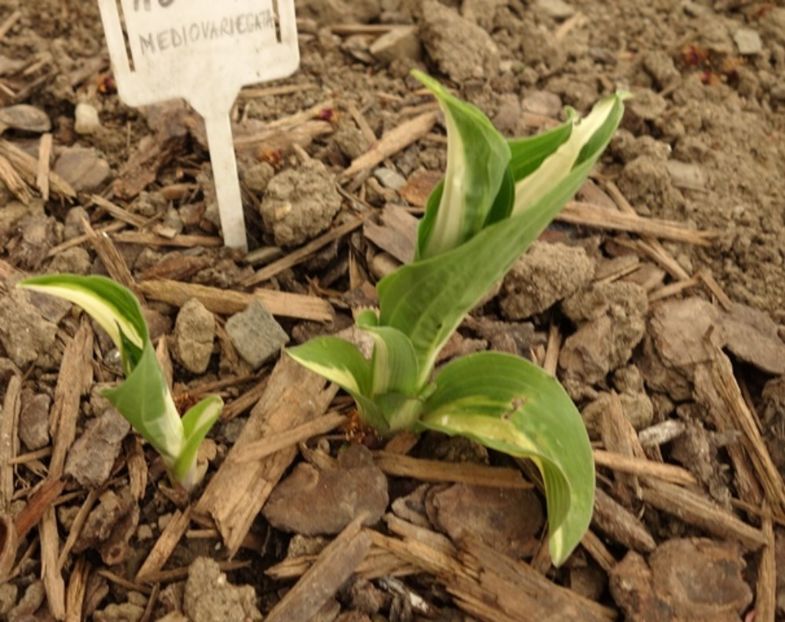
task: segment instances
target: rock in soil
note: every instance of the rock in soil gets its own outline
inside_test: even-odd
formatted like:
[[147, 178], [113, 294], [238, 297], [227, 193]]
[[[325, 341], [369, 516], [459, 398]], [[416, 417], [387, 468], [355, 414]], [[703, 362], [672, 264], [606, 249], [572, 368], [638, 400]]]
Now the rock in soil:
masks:
[[93, 148], [71, 147], [63, 150], [54, 167], [54, 171], [63, 178], [78, 192], [91, 192], [96, 190], [108, 179], [110, 172], [109, 163]]
[[36, 107], [24, 104], [19, 104], [0, 109], [0, 134], [7, 128], [29, 132], [40, 133], [51, 131], [51, 122], [47, 114], [43, 111]]
[[259, 300], [254, 300], [246, 310], [229, 318], [226, 323], [226, 329], [234, 345], [241, 357], [255, 369], [257, 369], [279, 352], [289, 341], [289, 337]]
[[499, 72], [500, 52], [492, 37], [481, 27], [460, 15], [454, 10], [434, 0], [427, 0], [422, 7], [422, 20], [420, 36], [427, 51], [440, 70], [454, 81], [459, 82], [475, 78], [491, 78]]
[[54, 363], [53, 352], [57, 330], [56, 325], [44, 319], [37, 308], [32, 305], [26, 292], [18, 289], [13, 289], [4, 296], [0, 296], [0, 342], [8, 356], [18, 367], [23, 368], [34, 362], [39, 366], [48, 367]]
[[145, 606], [135, 603], [127, 602], [118, 604], [110, 604], [104, 609], [96, 612], [93, 617], [94, 622], [139, 622], [144, 615], [145, 610]]
[[19, 425], [19, 436], [27, 449], [33, 451], [45, 447], [49, 442], [49, 411], [51, 404], [51, 398], [45, 394], [31, 395], [23, 395], [23, 406], [20, 414]]
[[235, 586], [229, 583], [225, 574], [221, 572], [218, 563], [211, 559], [200, 557], [189, 566], [184, 597], [184, 610], [191, 622], [244, 622], [261, 621], [263, 618], [256, 605], [256, 594], [252, 586]]
[[389, 64], [397, 60], [419, 61], [422, 55], [422, 48], [417, 28], [413, 26], [404, 26], [392, 29], [374, 41], [369, 48], [370, 53], [380, 62], [384, 64]]
[[527, 490], [513, 490], [455, 484], [447, 488], [433, 488], [426, 498], [426, 507], [429, 518], [434, 525], [449, 536], [456, 543], [468, 536], [477, 538], [496, 551], [515, 557], [531, 556], [535, 551], [539, 542], [538, 535], [544, 524], [544, 515], [541, 503], [534, 492]]
[[273, 234], [276, 246], [293, 246], [300, 245], [324, 232], [329, 226], [341, 207], [342, 199], [335, 187], [335, 180], [324, 165], [319, 160], [309, 160], [296, 169], [289, 169], [275, 176], [269, 183], [260, 209], [266, 229]]
[[513, 320], [524, 319], [546, 310], [554, 304], [575, 293], [590, 282], [595, 272], [595, 261], [588, 256], [583, 248], [573, 247], [558, 243], [535, 242], [526, 254], [517, 260], [503, 282], [500, 298], [501, 309], [506, 318]]
[[645, 292], [639, 285], [623, 282], [597, 284], [593, 288], [579, 293], [566, 300], [562, 306], [568, 317], [579, 324], [578, 330], [566, 340], [559, 359], [559, 364], [568, 379], [591, 384], [601, 381], [610, 372], [626, 364], [629, 360], [635, 347], [639, 344], [645, 334], [645, 316], [648, 310], [648, 300]]
[[648, 564], [638, 553], [630, 552], [611, 572], [611, 594], [630, 621], [657, 622], [664, 620], [675, 622], [741, 622], [741, 614], [752, 601], [752, 592], [742, 576], [745, 563], [737, 544], [695, 538], [671, 540], [661, 544], [651, 556]]
[[18, 589], [16, 585], [10, 583], [6, 583], [0, 586], [0, 616], [6, 616], [16, 603], [18, 593]]
[[214, 316], [201, 302], [195, 299], [191, 299], [183, 305], [177, 316], [174, 333], [174, 353], [181, 364], [190, 372], [196, 374], [202, 374], [207, 370], [212, 352], [216, 329]]
[[98, 112], [93, 105], [82, 102], [76, 105], [75, 116], [75, 120], [74, 129], [77, 134], [84, 135], [94, 134], [101, 129], [101, 125]]
[[80, 553], [90, 548], [95, 547], [108, 540], [112, 534], [113, 530], [123, 516], [131, 512], [135, 504], [129, 493], [125, 492], [118, 494], [110, 490], [105, 492], [100, 496], [98, 504], [90, 513], [83, 529], [73, 549], [75, 553]]
[[65, 466], [65, 474], [71, 476], [84, 487], [97, 488], [104, 484], [109, 478], [112, 468], [120, 453], [123, 440], [130, 430], [130, 426], [127, 420], [114, 408], [110, 408], [97, 418], [89, 422], [84, 432], [74, 443], [69, 451]]
[[12, 608], [8, 615], [7, 622], [27, 622], [31, 619], [38, 619], [33, 616], [43, 604], [45, 596], [45, 591], [43, 582], [39, 581], [35, 581], [27, 587], [24, 594], [16, 606]]
[[298, 463], [292, 474], [275, 488], [263, 510], [264, 517], [277, 529], [306, 535], [337, 534], [362, 512], [367, 512], [366, 526], [377, 522], [385, 511], [389, 500], [386, 477], [375, 465], [367, 449], [358, 445], [351, 445], [340, 454], [335, 468], [319, 469], [307, 463]]

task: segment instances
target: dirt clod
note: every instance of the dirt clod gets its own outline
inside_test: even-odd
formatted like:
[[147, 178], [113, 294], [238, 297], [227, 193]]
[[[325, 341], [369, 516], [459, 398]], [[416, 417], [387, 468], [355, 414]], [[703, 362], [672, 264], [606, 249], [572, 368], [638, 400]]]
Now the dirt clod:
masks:
[[19, 435], [26, 448], [31, 451], [45, 447], [49, 442], [49, 411], [51, 404], [51, 398], [45, 394], [28, 395], [20, 414], [19, 427]]
[[217, 562], [211, 559], [200, 557], [189, 566], [184, 599], [184, 610], [191, 622], [213, 622], [219, 620], [227, 622], [249, 622], [262, 620], [262, 616], [257, 608], [255, 591], [249, 586], [235, 586], [229, 583], [225, 574], [221, 572]]
[[505, 317], [512, 320], [524, 319], [548, 309], [554, 304], [575, 293], [589, 282], [594, 275], [595, 263], [581, 247], [572, 247], [558, 243], [535, 242], [528, 252], [519, 259], [505, 278], [502, 287], [500, 302]]
[[31, 304], [28, 296], [23, 290], [13, 289], [7, 294], [0, 297], [0, 341], [8, 356], [17, 366], [24, 367], [34, 362], [43, 367], [48, 367], [54, 363], [52, 352], [58, 327], [44, 319], [37, 308]]
[[443, 72], [452, 79], [458, 82], [475, 78], [495, 76], [499, 69], [500, 52], [492, 37], [483, 28], [463, 17], [456, 11], [434, 0], [427, 0], [422, 6], [421, 38], [430, 56]]
[[261, 212], [266, 229], [273, 234], [276, 245], [295, 246], [301, 244], [322, 233], [328, 228], [341, 206], [341, 198], [335, 187], [335, 180], [319, 160], [309, 160], [296, 169], [290, 169], [273, 177], [267, 187], [265, 197], [261, 206]]

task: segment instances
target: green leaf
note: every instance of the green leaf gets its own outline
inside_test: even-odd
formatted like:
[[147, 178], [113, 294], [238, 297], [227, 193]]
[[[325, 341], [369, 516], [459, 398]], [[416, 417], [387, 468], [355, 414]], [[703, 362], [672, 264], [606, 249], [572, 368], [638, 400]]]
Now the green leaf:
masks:
[[393, 328], [381, 326], [377, 327], [367, 327], [363, 329], [370, 334], [374, 341], [374, 347], [372, 361], [372, 380], [371, 395], [375, 396], [391, 392], [397, 392], [407, 395], [414, 395], [418, 388], [418, 373], [416, 353], [410, 339], [405, 334]]
[[46, 275], [27, 279], [20, 282], [20, 287], [65, 299], [79, 306], [93, 318], [110, 337], [121, 353], [125, 373], [129, 374], [138, 363], [148, 336], [148, 329], [139, 303], [130, 291], [107, 278], [99, 276]]
[[477, 108], [453, 96], [436, 81], [418, 70], [412, 74], [425, 85], [436, 97], [444, 113], [448, 139], [447, 168], [444, 182], [437, 192], [438, 199], [429, 200], [428, 208], [418, 235], [417, 255], [420, 259], [434, 256], [454, 248], [472, 237], [483, 228], [503, 181], [510, 156], [510, 150], [507, 143], [484, 114]]
[[[467, 313], [479, 302], [493, 284], [502, 278], [514, 262], [540, 234], [581, 186], [610, 139], [612, 133], [606, 123], [601, 129], [605, 142], [593, 144], [596, 151], [588, 156], [582, 156], [582, 161], [565, 176], [549, 187], [543, 195], [523, 212], [485, 228], [470, 240], [449, 252], [404, 266], [381, 281], [377, 287], [380, 304], [380, 324], [395, 328], [409, 336], [416, 351], [421, 386], [427, 381], [439, 351]], [[617, 96], [609, 121], [617, 126], [623, 111], [622, 96]]]
[[446, 365], [436, 376], [434, 393], [425, 401], [424, 414], [420, 422], [423, 427], [452, 435], [466, 436], [490, 448], [515, 456], [532, 459], [542, 473], [547, 497], [551, 558], [556, 565], [563, 563], [578, 544], [587, 530], [592, 516], [595, 484], [592, 449], [581, 416], [560, 384], [538, 367], [518, 357], [499, 353], [485, 352], [461, 358]]
[[174, 464], [184, 445], [184, 433], [183, 426], [158, 362], [153, 346], [148, 339], [136, 367], [122, 384], [115, 388], [104, 391], [104, 395], [131, 424], [162, 456], [169, 468]]
[[627, 95], [622, 93], [601, 100], [587, 117], [575, 122], [568, 139], [550, 155], [532, 172], [516, 184], [516, 198], [513, 213], [518, 214], [531, 208], [556, 185], [560, 184], [576, 164], [596, 158], [608, 142], [618, 126], [623, 112], [623, 101]]
[[187, 489], [192, 489], [198, 482], [196, 470], [196, 464], [198, 449], [208, 433], [220, 416], [224, 405], [223, 400], [217, 396], [209, 396], [190, 409], [181, 420], [184, 432], [184, 442], [183, 447], [172, 467], [172, 475]]
[[371, 367], [370, 363], [353, 344], [343, 339], [331, 336], [314, 338], [302, 345], [287, 349], [286, 352], [301, 365], [333, 382], [351, 394], [371, 395]]
[[511, 159], [510, 166], [512, 174], [516, 183], [533, 173], [544, 161], [548, 157], [570, 137], [573, 127], [573, 113], [568, 121], [551, 130], [529, 137], [511, 140], [509, 144], [511, 151]]

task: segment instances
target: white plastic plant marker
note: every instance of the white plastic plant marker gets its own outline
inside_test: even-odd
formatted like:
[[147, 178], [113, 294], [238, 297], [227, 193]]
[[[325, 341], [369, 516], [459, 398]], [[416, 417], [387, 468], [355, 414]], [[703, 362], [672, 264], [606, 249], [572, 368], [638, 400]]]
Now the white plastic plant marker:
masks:
[[183, 98], [204, 118], [207, 134], [225, 245], [246, 250], [247, 243], [238, 174], [230, 120], [231, 108], [242, 86], [287, 77], [297, 69], [300, 60], [295, 16], [294, 0], [99, 0], [99, 6], [119, 94], [123, 101], [130, 106], [141, 106], [176, 98]]

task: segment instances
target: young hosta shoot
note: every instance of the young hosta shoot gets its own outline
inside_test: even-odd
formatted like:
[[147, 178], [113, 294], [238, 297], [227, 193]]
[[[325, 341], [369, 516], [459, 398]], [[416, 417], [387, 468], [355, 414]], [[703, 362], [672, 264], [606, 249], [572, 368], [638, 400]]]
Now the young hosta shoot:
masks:
[[418, 72], [416, 76], [436, 97], [444, 113], [448, 137], [447, 171], [443, 182], [433, 191], [419, 227], [416, 258], [378, 283], [379, 310], [359, 313], [356, 323], [374, 338], [372, 360], [367, 360], [354, 345], [334, 337], [321, 337], [288, 351], [300, 363], [336, 383], [353, 396], [365, 421], [382, 432], [433, 430], [463, 436], [510, 455], [531, 459], [541, 471], [548, 505], [550, 554], [554, 564], [562, 564], [582, 539], [592, 516], [595, 478], [591, 446], [579, 412], [557, 380], [523, 358], [489, 351], [464, 357], [435, 370], [438, 353], [462, 321], [546, 227], [581, 186], [609, 142], [622, 117], [624, 93], [601, 100], [587, 117], [579, 121], [571, 111], [567, 122], [541, 135], [507, 142], [479, 109], [452, 96], [432, 78]]
[[181, 418], [159, 364], [139, 302], [130, 291], [107, 278], [96, 276], [51, 275], [31, 278], [20, 282], [21, 287], [66, 299], [84, 309], [109, 335], [119, 351], [126, 380], [116, 388], [105, 391], [104, 395], [129, 422], [161, 455], [172, 479], [189, 490], [199, 483], [200, 477], [196, 464], [198, 448], [221, 413], [223, 402], [219, 396], [209, 396], [193, 407]]

